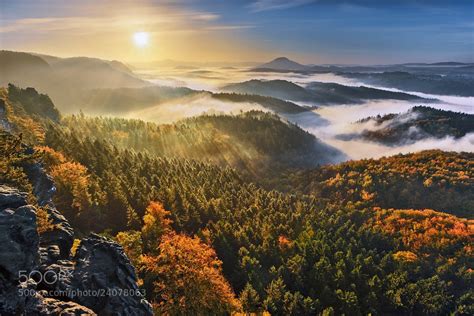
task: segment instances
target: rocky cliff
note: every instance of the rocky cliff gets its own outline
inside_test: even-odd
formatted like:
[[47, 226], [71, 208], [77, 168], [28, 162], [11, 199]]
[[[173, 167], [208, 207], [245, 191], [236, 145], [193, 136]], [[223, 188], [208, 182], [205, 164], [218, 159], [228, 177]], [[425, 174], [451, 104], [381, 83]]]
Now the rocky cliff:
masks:
[[55, 208], [51, 198], [55, 190], [53, 183], [39, 165], [31, 165], [26, 169], [34, 189], [33, 191], [38, 201], [38, 206], [46, 210], [54, 228], [40, 236], [37, 231], [37, 214], [38, 208], [27, 203], [27, 194], [11, 187], [0, 184], [0, 315], [152, 315], [152, 309], [137, 285], [137, 279], [134, 269], [120, 245], [106, 238], [93, 234], [81, 241], [75, 254], [70, 254], [74, 236], [73, 230], [67, 221]]

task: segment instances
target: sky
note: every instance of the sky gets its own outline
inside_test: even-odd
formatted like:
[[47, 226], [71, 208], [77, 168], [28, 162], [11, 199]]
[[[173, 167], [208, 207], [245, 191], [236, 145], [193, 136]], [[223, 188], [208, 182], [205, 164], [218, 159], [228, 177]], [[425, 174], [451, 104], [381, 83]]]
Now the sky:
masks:
[[[0, 49], [35, 52], [65, 57], [70, 56], [88, 56], [132, 62], [148, 62], [168, 59], [182, 61], [207, 62], [220, 62], [267, 61], [280, 56], [285, 56], [303, 63], [380, 64], [411, 62], [459, 61], [474, 62], [474, 0], [352, 0], [239, 0], [233, 1], [225, 0], [62, 0], [0, 0]], [[132, 40], [137, 32], [147, 33], [148, 42], [144, 45], [138, 45]]]

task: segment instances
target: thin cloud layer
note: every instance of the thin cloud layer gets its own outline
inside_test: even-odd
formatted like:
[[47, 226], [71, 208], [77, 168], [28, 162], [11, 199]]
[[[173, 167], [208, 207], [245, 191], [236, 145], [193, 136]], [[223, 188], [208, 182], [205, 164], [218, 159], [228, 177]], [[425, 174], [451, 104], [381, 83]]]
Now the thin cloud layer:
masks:
[[273, 10], [278, 10], [290, 8], [299, 6], [314, 2], [316, 2], [316, 0], [289, 0], [291, 1], [285, 0], [257, 0], [248, 6], [252, 12], [259, 12]]

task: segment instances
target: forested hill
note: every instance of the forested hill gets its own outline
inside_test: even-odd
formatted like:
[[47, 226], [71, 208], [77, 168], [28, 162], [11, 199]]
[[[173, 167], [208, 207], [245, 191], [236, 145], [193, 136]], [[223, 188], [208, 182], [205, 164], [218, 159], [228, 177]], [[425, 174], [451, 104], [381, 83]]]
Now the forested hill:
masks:
[[2, 76], [0, 76], [0, 86], [5, 86], [9, 83], [21, 86], [30, 86], [34, 87], [40, 91], [48, 94], [63, 111], [68, 108], [69, 104], [77, 98], [80, 98], [88, 89], [126, 87], [140, 87], [149, 86], [149, 83], [137, 78], [129, 72], [126, 66], [116, 61], [110, 61], [93, 58], [78, 57], [72, 58], [63, 58], [11, 51], [0, 50], [0, 68], [2, 71]]
[[397, 145], [413, 143], [419, 140], [430, 138], [443, 138], [448, 137], [459, 138], [465, 136], [466, 134], [474, 132], [474, 115], [443, 110], [436, 109], [424, 106], [416, 106], [404, 113], [396, 114], [390, 114], [382, 116], [370, 117], [359, 121], [354, 124], [363, 125], [373, 124], [368, 128], [359, 134], [341, 135], [340, 138], [347, 139], [359, 138], [388, 145]]
[[256, 104], [268, 110], [281, 114], [292, 114], [305, 112], [309, 112], [309, 110], [294, 103], [266, 96], [246, 94], [226, 93], [213, 93], [206, 91], [198, 91], [183, 87], [152, 86], [154, 87], [132, 88], [100, 89], [95, 89], [83, 94], [72, 102], [66, 109], [70, 112], [75, 112], [75, 109], [79, 108], [88, 114], [97, 115], [112, 115], [119, 116], [136, 111], [158, 107], [168, 102], [177, 102], [186, 103], [185, 97], [201, 98], [203, 105], [213, 100], [211, 99], [235, 103], [247, 103]]
[[445, 152], [437, 150], [433, 150], [381, 158], [346, 162], [336, 165], [326, 166], [309, 171], [305, 170], [298, 173], [292, 173], [287, 175], [283, 188], [289, 191], [313, 195], [320, 198], [325, 198], [341, 204], [351, 203], [358, 207], [375, 206], [386, 208], [412, 209], [429, 208], [469, 218], [474, 218], [474, 153], [467, 153]]
[[311, 114], [308, 109], [291, 102], [271, 97], [254, 94], [223, 93], [213, 93], [212, 97], [216, 99], [221, 100], [235, 102], [245, 102], [256, 103], [267, 109], [280, 114], [293, 114], [304, 113]]
[[[437, 95], [470, 96], [474, 96], [474, 79], [466, 73], [473, 69], [465, 68], [459, 68], [463, 73], [456, 73], [456, 67], [453, 73], [449, 71], [443, 75], [439, 74], [439, 69], [434, 68], [434, 72], [423, 73], [411, 73], [407, 71], [387, 71], [370, 73], [354, 72], [339, 72], [335, 74], [359, 80], [366, 84], [391, 88], [395, 88], [406, 91], [415, 91]], [[428, 70], [426, 67], [424, 70]]]
[[307, 85], [307, 89], [313, 91], [320, 96], [326, 96], [327, 99], [336, 101], [340, 97], [340, 103], [358, 103], [367, 100], [382, 100], [386, 99], [415, 101], [434, 102], [435, 100], [426, 99], [415, 95], [401, 92], [397, 92], [362, 86], [347, 86], [335, 83], [313, 82]]
[[207, 115], [186, 119], [173, 124], [159, 125], [138, 120], [130, 120], [115, 118], [93, 118], [82, 115], [70, 116], [63, 119], [64, 132], [69, 133], [70, 137], [101, 139], [106, 139], [120, 148], [126, 148], [142, 152], [148, 152], [161, 157], [178, 157], [212, 162], [221, 166], [229, 166], [234, 167], [247, 174], [263, 176], [267, 171], [275, 171], [282, 168], [310, 167], [336, 161], [340, 161], [343, 157], [339, 151], [323, 143], [310, 134], [295, 125], [283, 121], [277, 116], [273, 114], [255, 111], [234, 115]]
[[[438, 194], [450, 203], [450, 209], [468, 207], [470, 202], [462, 196], [472, 197], [472, 154], [443, 153], [439, 151], [347, 163], [294, 174], [291, 185], [315, 196], [304, 196], [266, 190], [244, 180], [235, 169], [225, 168], [191, 159], [159, 157], [155, 153], [133, 150], [116, 145], [123, 133], [111, 132], [104, 138], [95, 136], [112, 130], [104, 127], [93, 131], [92, 126], [121, 123], [132, 130], [144, 122], [98, 119], [99, 123], [76, 116], [77, 123], [83, 122], [84, 131], [66, 125], [35, 121], [42, 138], [29, 137], [30, 145], [36, 145], [36, 153], [27, 159], [41, 160], [57, 187], [54, 199], [56, 206], [69, 220], [78, 235], [91, 230], [118, 239], [136, 268], [149, 301], [153, 303], [156, 313], [220, 314], [269, 312], [273, 315], [327, 315], [404, 314], [419, 315], [472, 314], [472, 221], [429, 210], [375, 209], [370, 202], [374, 193], [397, 192], [397, 198], [423, 194], [429, 204]], [[266, 137], [264, 132], [284, 123], [289, 129], [296, 128], [258, 112], [235, 118], [228, 116], [216, 122], [213, 116], [182, 121], [183, 127], [152, 127], [160, 135], [160, 128], [183, 128], [204, 122], [220, 132], [240, 124], [247, 128], [238, 132], [251, 138], [250, 128]], [[7, 154], [0, 155], [0, 182], [17, 183], [27, 180], [22, 169], [18, 137], [0, 137], [0, 149]], [[422, 178], [429, 190], [427, 195], [418, 185]], [[9, 119], [25, 113], [14, 112], [9, 113]], [[7, 94], [2, 94], [5, 104], [10, 105]], [[178, 142], [188, 147], [185, 138]], [[392, 185], [400, 191], [389, 191]], [[408, 192], [400, 195], [401, 187]], [[23, 129], [24, 137], [30, 132]]]
[[289, 81], [283, 80], [260, 80], [254, 79], [248, 81], [230, 84], [222, 87], [222, 91], [244, 94], [253, 94], [272, 97], [287, 100], [313, 103], [318, 105], [345, 104], [357, 104], [369, 100], [395, 99], [396, 100], [415, 100], [420, 101], [433, 102], [434, 100], [425, 99], [414, 95], [400, 92], [394, 92], [361, 86], [359, 87], [351, 87], [333, 83], [329, 83], [313, 82], [304, 87]]

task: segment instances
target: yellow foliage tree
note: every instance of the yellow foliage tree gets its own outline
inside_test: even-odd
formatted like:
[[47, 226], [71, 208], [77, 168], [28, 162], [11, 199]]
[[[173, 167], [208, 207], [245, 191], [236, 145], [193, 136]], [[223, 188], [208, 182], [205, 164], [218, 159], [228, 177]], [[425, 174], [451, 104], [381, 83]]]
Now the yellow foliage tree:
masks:
[[143, 244], [141, 234], [139, 231], [127, 231], [123, 232], [119, 232], [116, 236], [117, 241], [121, 244], [125, 252], [132, 263], [136, 268], [139, 268], [141, 261], [141, 257], [143, 253], [142, 248]]
[[418, 261], [418, 256], [414, 253], [410, 251], [397, 251], [393, 256], [395, 260], [403, 262], [414, 262]]
[[75, 162], [66, 162], [50, 168], [50, 174], [53, 178], [57, 188], [57, 193], [55, 196], [55, 202], [58, 209], [65, 210], [75, 209], [80, 212], [88, 209], [92, 203], [90, 194], [88, 190], [89, 186], [89, 175], [87, 171], [87, 168], [80, 164]]
[[172, 230], [171, 227], [172, 220], [169, 219], [170, 212], [164, 209], [163, 205], [161, 203], [152, 201], [148, 206], [145, 214], [143, 218], [142, 236], [144, 243], [144, 252], [156, 252], [159, 243], [162, 236], [168, 233]]

